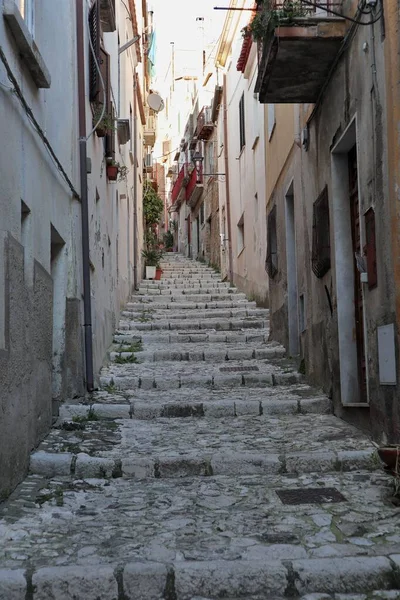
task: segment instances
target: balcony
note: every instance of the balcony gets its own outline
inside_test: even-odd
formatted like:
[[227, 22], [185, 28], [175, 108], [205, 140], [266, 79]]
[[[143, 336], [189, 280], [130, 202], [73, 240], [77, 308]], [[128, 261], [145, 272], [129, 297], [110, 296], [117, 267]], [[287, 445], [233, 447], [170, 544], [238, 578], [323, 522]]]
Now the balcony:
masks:
[[188, 164], [184, 164], [180, 170], [177, 178], [173, 186], [171, 194], [171, 204], [179, 206], [185, 198], [185, 191], [187, 168]]
[[208, 140], [212, 133], [214, 128], [214, 123], [213, 125], [211, 114], [211, 106], [205, 106], [200, 112], [198, 116], [196, 134], [197, 140]]
[[100, 0], [100, 19], [103, 32], [113, 32], [116, 30], [115, 7], [115, 0]]
[[147, 115], [146, 122], [144, 127], [143, 136], [144, 144], [148, 146], [154, 146], [156, 139], [156, 118], [152, 115]]
[[202, 172], [198, 173], [196, 169], [194, 169], [190, 175], [189, 181], [186, 188], [186, 202], [189, 207], [194, 208], [203, 192], [204, 187], [203, 184], [203, 179]]
[[[297, 14], [292, 12], [289, 17], [284, 17], [285, 13], [283, 0], [277, 0], [273, 11], [267, 12], [266, 34], [261, 44], [259, 41], [259, 69], [255, 89], [259, 94], [259, 102], [264, 103], [315, 103], [328, 77], [345, 35], [347, 26], [344, 19], [332, 16], [323, 10], [310, 9], [309, 6], [297, 8]], [[342, 3], [328, 3], [338, 13]], [[279, 27], [270, 26], [280, 14]]]

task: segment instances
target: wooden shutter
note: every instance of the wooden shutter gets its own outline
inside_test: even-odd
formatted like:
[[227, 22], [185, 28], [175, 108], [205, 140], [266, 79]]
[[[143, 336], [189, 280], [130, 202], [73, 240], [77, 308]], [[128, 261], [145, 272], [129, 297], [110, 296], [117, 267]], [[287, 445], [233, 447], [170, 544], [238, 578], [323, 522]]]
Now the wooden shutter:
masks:
[[313, 226], [312, 249], [312, 269], [317, 278], [322, 278], [328, 272], [331, 266], [330, 245], [330, 231], [329, 208], [327, 186], [313, 204]]
[[[90, 9], [88, 18], [89, 22], [90, 39], [91, 39], [93, 50], [89, 47], [89, 55], [90, 59], [89, 64], [89, 96], [91, 101], [96, 101], [101, 88], [100, 78], [98, 72], [95, 59], [100, 63], [100, 7], [99, 0], [96, 0]], [[94, 51], [95, 58], [94, 59], [93, 52]]]
[[364, 253], [366, 256], [368, 279], [368, 288], [372, 289], [376, 287], [378, 282], [377, 279], [377, 268], [376, 245], [375, 213], [373, 208], [370, 208], [365, 214], [366, 244], [364, 248]]

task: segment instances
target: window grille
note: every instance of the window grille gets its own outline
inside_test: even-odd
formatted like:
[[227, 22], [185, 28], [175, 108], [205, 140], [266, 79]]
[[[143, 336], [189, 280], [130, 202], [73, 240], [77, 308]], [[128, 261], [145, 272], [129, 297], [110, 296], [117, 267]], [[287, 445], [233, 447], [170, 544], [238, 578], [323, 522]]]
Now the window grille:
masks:
[[268, 216], [267, 227], [267, 254], [265, 266], [267, 272], [270, 278], [274, 278], [278, 271], [278, 264], [277, 241], [276, 216], [276, 206], [274, 206]]
[[312, 248], [312, 269], [317, 278], [322, 278], [328, 272], [331, 266], [330, 245], [330, 228], [329, 213], [328, 192], [326, 186], [313, 205], [313, 225]]

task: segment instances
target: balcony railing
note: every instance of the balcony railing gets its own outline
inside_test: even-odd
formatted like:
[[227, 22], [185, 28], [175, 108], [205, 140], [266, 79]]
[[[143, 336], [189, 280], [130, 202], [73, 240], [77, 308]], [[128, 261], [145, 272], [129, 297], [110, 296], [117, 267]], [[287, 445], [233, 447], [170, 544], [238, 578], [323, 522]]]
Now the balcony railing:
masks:
[[202, 168], [201, 166], [199, 172], [194, 168], [191, 174], [189, 181], [186, 188], [186, 202], [189, 206], [193, 208], [195, 206], [203, 191], [203, 181]]
[[200, 112], [198, 116], [197, 123], [196, 136], [198, 140], [207, 140], [210, 136], [214, 128], [214, 125], [212, 121], [211, 112], [211, 106], [205, 106]]
[[291, 3], [284, 0], [275, 0], [272, 9], [264, 7], [264, 19], [258, 22], [265, 25], [264, 39], [259, 44], [259, 67], [255, 90], [259, 95], [259, 102], [264, 103], [315, 103], [330, 73], [336, 56], [343, 41], [347, 28], [345, 19], [326, 11], [330, 8], [339, 14], [343, 3], [326, 1], [319, 3], [319, 7], [311, 7], [301, 2]]
[[178, 176], [173, 186], [171, 194], [171, 200], [172, 204], [176, 204], [177, 202], [181, 202], [185, 196], [185, 187], [184, 183], [187, 172], [188, 165], [185, 163], [181, 168], [179, 172]]

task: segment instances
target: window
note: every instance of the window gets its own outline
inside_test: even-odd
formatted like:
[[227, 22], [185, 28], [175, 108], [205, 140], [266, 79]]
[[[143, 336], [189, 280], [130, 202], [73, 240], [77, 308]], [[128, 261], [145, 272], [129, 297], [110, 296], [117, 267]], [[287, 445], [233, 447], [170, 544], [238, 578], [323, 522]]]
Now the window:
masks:
[[240, 152], [242, 149], [245, 145], [245, 122], [244, 101], [244, 93], [243, 93], [240, 100], [239, 105], [239, 118], [240, 148]]
[[331, 266], [330, 247], [330, 233], [329, 208], [327, 186], [313, 204], [313, 225], [312, 248], [312, 269], [317, 278], [322, 278], [328, 272]]
[[278, 264], [277, 241], [276, 216], [276, 206], [274, 206], [268, 216], [267, 227], [267, 254], [265, 266], [267, 272], [270, 278], [274, 278], [278, 271]]
[[374, 289], [377, 285], [377, 269], [376, 246], [375, 217], [375, 213], [373, 208], [370, 208], [365, 214], [365, 221], [366, 243], [364, 247], [364, 253], [366, 256], [368, 280], [368, 289]]
[[276, 123], [275, 110], [275, 104], [268, 104], [268, 140], [271, 140], [272, 135], [274, 131]]
[[244, 213], [243, 213], [237, 225], [237, 253], [238, 255], [243, 251], [244, 247]]
[[299, 326], [300, 332], [304, 332], [306, 328], [306, 311], [305, 300], [305, 296], [306, 295], [302, 294], [299, 297]]
[[214, 142], [209, 142], [207, 145], [207, 159], [206, 172], [211, 173], [215, 173], [214, 156]]
[[101, 60], [100, 53], [100, 3], [96, 0], [89, 12], [89, 16], [88, 18], [91, 44], [89, 48], [89, 55], [90, 59], [89, 66], [89, 95], [91, 101], [98, 101], [98, 97], [101, 91], [101, 83], [96, 62], [96, 61], [100, 64]]
[[33, 35], [34, 31], [34, 0], [18, 0], [19, 9], [21, 14], [30, 33]]
[[203, 225], [205, 220], [205, 202], [203, 202], [200, 207], [200, 224]]

